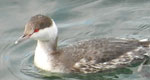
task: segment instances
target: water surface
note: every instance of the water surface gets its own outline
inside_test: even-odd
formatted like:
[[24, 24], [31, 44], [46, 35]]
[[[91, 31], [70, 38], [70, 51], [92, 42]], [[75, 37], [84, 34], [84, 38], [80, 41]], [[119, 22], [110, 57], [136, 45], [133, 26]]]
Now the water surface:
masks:
[[43, 14], [49, 16], [54, 19], [59, 29], [59, 46], [63, 46], [74, 42], [80, 40], [91, 38], [117, 37], [141, 39], [150, 37], [150, 1], [148, 0], [0, 0], [0, 44], [0, 80], [63, 80], [120, 80], [149, 80], [150, 72], [149, 66], [146, 64], [141, 72], [137, 72], [138, 66], [134, 67], [128, 67], [123, 69], [119, 69], [103, 73], [87, 74], [53, 74], [49, 77], [40, 76], [38, 70], [34, 67], [33, 62], [33, 57], [34, 51], [36, 44], [36, 42], [32, 40], [29, 40], [18, 45], [14, 45], [15, 40], [23, 33], [24, 26], [31, 16], [38, 14]]

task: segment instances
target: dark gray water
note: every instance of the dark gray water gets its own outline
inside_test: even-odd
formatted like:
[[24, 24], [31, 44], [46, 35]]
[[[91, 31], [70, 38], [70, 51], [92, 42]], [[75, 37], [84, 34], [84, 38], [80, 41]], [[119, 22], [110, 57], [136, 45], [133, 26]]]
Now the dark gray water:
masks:
[[87, 74], [71, 74], [67, 75], [63, 74], [53, 74], [49, 77], [45, 77], [38, 75], [40, 73], [36, 69], [33, 64], [33, 59], [34, 49], [36, 45], [36, 41], [30, 40], [18, 45], [14, 45], [15, 40], [23, 33], [24, 26], [31, 16], [38, 14], [43, 14], [49, 16], [54, 19], [59, 29], [59, 45], [61, 46], [69, 44], [77, 40], [81, 40], [89, 38], [93, 38], [98, 37], [98, 38], [109, 37], [115, 37], [132, 38], [141, 39], [150, 37], [150, 0], [0, 0], [0, 58], [0, 80], [63, 80], [120, 80], [149, 80], [150, 76], [150, 66], [146, 64], [141, 72], [137, 72], [138, 66], [134, 67], [128, 67], [123, 69], [119, 69], [114, 71], [110, 71], [105, 73]]

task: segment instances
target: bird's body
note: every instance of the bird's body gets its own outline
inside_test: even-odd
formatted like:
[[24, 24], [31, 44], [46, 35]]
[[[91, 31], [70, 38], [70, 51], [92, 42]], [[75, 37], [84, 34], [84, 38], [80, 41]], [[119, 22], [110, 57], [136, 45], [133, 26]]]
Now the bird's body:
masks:
[[[57, 48], [57, 41], [58, 35], [57, 37], [58, 32], [57, 27], [54, 22], [54, 21], [50, 19], [46, 16], [40, 15], [35, 15], [37, 16], [32, 17], [30, 21], [27, 24], [24, 34], [25, 35], [34, 39], [38, 40], [37, 46], [35, 51], [34, 60], [34, 64], [39, 68], [46, 71], [55, 72], [76, 72], [89, 73], [93, 73], [110, 69], [121, 67], [128, 65], [133, 61], [139, 59], [139, 60], [143, 60], [145, 55], [149, 49], [149, 47], [150, 41], [141, 41], [133, 39], [122, 39], [114, 38], [90, 39], [79, 41], [73, 44], [59, 48], [58, 46]], [[32, 25], [36, 25], [39, 27], [33, 26], [35, 27], [31, 26]], [[45, 21], [47, 22], [41, 21], [42, 20], [47, 20]], [[49, 27], [45, 24], [48, 23]], [[36, 20], [32, 19], [36, 17]], [[33, 31], [31, 28], [33, 27]], [[46, 21], [48, 20], [50, 20], [50, 21]], [[41, 22], [40, 24], [38, 23]]]
[[[144, 55], [146, 54], [149, 49], [149, 45], [148, 47], [149, 41], [148, 44], [142, 44], [144, 43], [134, 39], [125, 40], [123, 39], [107, 38], [103, 38], [101, 39], [95, 39], [85, 40], [79, 41], [73, 44], [68, 45], [57, 49], [57, 51], [49, 54], [44, 57], [40, 56], [38, 60], [41, 60], [39, 62], [41, 61], [42, 64], [41, 65], [42, 67], [46, 67], [46, 64], [51, 64], [53, 66], [49, 67], [45, 68], [46, 72], [47, 71], [56, 72], [76, 72], [89, 73], [93, 73], [101, 71], [123, 67], [130, 65], [131, 62], [135, 60], [140, 61], [138, 60], [142, 61], [144, 59]], [[46, 57], [52, 60], [47, 60], [47, 63], [44, 63], [42, 62], [45, 62], [40, 59], [42, 59]]]

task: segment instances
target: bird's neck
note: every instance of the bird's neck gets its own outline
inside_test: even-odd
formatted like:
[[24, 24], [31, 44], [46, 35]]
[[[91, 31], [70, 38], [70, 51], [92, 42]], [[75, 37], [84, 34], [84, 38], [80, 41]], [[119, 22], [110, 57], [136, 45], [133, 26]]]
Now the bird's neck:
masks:
[[[57, 48], [57, 36], [55, 40], [43, 41], [38, 40], [37, 43], [36, 51], [39, 50], [41, 50], [45, 53], [50, 55], [51, 54], [54, 52], [56, 52]], [[38, 53], [40, 52], [35, 52]]]
[[54, 57], [54, 56], [56, 53], [55, 54], [57, 46], [57, 41], [39, 41], [38, 39], [37, 46], [35, 52], [34, 59], [34, 63], [37, 67], [42, 69], [46, 71], [52, 71], [53, 69], [53, 63], [55, 62], [53, 62], [55, 58]]
[[53, 64], [55, 60], [54, 56], [57, 49], [57, 27], [53, 21], [53, 26], [47, 29], [49, 32], [46, 32], [47, 34], [45, 39], [48, 39], [46, 40], [42, 40], [42, 39], [37, 41], [37, 46], [35, 51], [34, 60], [34, 64], [38, 67], [44, 70], [49, 71], [53, 70]]

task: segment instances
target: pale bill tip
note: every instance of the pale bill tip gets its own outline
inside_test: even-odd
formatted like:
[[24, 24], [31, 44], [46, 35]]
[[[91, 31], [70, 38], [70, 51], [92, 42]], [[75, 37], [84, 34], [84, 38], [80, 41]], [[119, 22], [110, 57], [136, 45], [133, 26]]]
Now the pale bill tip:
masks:
[[18, 41], [15, 41], [15, 44], [18, 44]]

